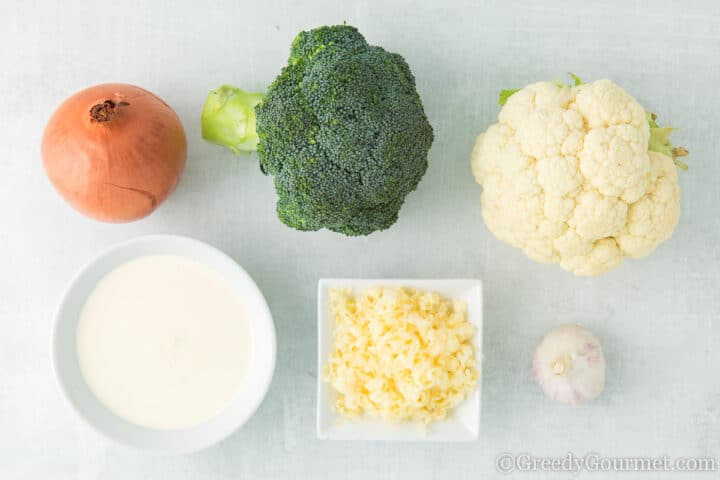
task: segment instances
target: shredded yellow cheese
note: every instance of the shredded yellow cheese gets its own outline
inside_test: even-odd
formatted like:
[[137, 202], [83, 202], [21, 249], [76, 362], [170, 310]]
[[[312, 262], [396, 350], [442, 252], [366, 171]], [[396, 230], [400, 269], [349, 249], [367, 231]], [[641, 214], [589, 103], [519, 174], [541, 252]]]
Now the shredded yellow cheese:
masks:
[[466, 306], [462, 301], [446, 299], [437, 294], [408, 288], [372, 288], [356, 297], [348, 289], [333, 289], [330, 293], [331, 310], [334, 318], [333, 346], [323, 375], [336, 391], [335, 409], [344, 416], [350, 418], [366, 414], [391, 422], [415, 421], [425, 424], [445, 418], [450, 410], [476, 389], [478, 373], [472, 339], [476, 328], [467, 321]]

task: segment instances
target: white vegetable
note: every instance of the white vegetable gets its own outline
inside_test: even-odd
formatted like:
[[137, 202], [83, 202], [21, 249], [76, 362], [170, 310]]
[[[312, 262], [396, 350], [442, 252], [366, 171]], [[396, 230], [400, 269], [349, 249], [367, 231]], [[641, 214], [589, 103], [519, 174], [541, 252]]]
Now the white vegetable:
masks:
[[561, 402], [576, 405], [583, 403], [598, 396], [603, 391], [605, 380], [605, 361], [601, 347], [598, 341], [591, 332], [577, 325], [564, 325], [546, 334], [534, 353], [532, 365], [534, 379], [541, 386], [548, 397]]
[[[510, 95], [499, 115], [499, 121], [478, 137], [472, 155], [472, 166], [475, 179], [484, 187], [481, 199], [483, 218], [495, 236], [522, 250], [531, 258], [541, 263], [558, 263], [561, 267], [578, 275], [595, 275], [605, 273], [620, 263], [625, 256], [635, 258], [647, 255], [672, 234], [680, 215], [680, 195], [671, 145], [668, 140], [670, 129], [650, 127], [647, 113], [639, 103], [621, 88], [608, 79], [570, 87], [549, 82], [532, 84]], [[648, 151], [652, 132], [653, 148], [660, 151]], [[679, 155], [687, 152], [682, 149], [674, 149]]]

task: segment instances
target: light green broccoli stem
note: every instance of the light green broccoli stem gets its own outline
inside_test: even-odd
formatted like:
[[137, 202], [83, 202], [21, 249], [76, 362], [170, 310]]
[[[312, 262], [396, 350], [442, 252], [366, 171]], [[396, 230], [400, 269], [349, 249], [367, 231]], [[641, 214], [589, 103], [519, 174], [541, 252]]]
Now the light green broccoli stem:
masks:
[[236, 154], [253, 152], [257, 150], [258, 140], [256, 129], [256, 123], [255, 106], [260, 103], [265, 94], [259, 93], [250, 93], [234, 86], [224, 85], [216, 90], [210, 92], [208, 96], [202, 112], [201, 123], [202, 137], [208, 141], [226, 147]]
[[670, 141], [670, 134], [677, 129], [670, 127], [661, 127], [656, 123], [657, 116], [653, 113], [648, 112], [648, 121], [650, 128], [650, 137], [648, 146], [648, 150], [661, 153], [672, 158], [676, 166], [682, 170], [688, 170], [689, 166], [679, 159], [679, 157], [686, 157], [689, 153], [685, 147], [674, 147]]

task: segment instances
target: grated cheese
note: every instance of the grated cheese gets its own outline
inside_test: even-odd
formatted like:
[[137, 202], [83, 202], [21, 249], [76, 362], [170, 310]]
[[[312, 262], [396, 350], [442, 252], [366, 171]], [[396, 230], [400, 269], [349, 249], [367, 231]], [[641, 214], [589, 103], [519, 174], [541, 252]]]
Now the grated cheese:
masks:
[[331, 310], [334, 318], [333, 346], [323, 375], [336, 391], [335, 409], [349, 419], [365, 414], [391, 422], [415, 421], [425, 424], [445, 418], [449, 411], [476, 389], [478, 375], [472, 338], [476, 328], [466, 320], [466, 305], [462, 301], [446, 299], [437, 294], [408, 288], [372, 288], [355, 297], [349, 289], [333, 289], [330, 293]]

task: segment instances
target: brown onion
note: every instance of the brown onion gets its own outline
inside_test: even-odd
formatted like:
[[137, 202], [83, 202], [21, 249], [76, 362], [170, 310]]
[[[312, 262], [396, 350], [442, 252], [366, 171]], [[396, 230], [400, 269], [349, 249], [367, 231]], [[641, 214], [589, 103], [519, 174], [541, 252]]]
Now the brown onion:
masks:
[[186, 137], [179, 119], [173, 109], [155, 95], [139, 87], [125, 84], [102, 84], [80, 91], [63, 102], [48, 121], [42, 140], [42, 158], [47, 175], [62, 197], [83, 214], [105, 222], [126, 222], [145, 217], [167, 198], [177, 184], [184, 168], [186, 157]]

